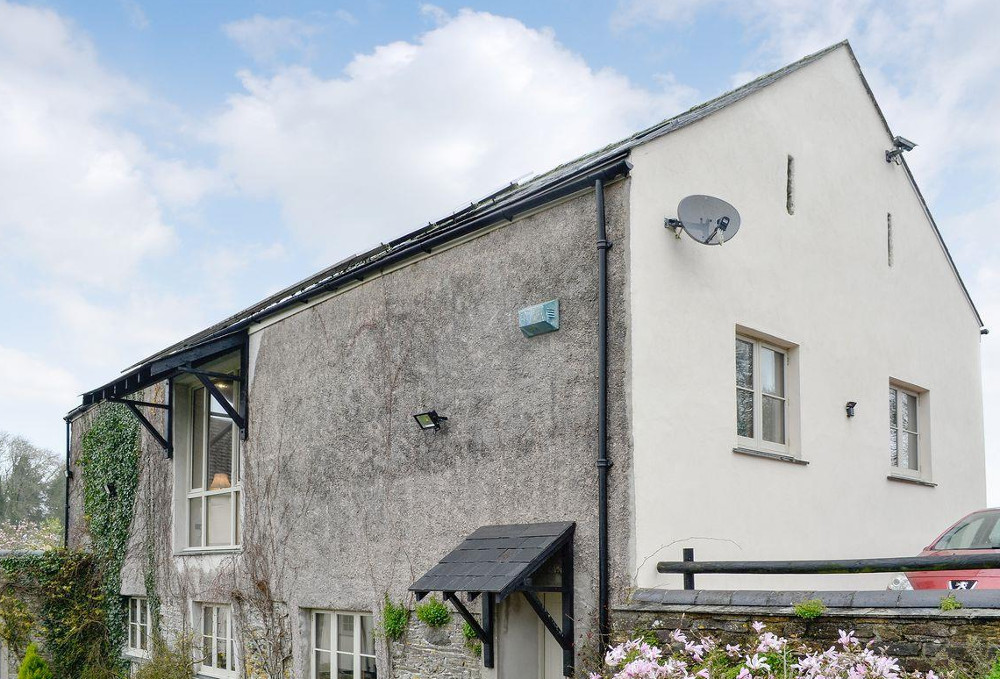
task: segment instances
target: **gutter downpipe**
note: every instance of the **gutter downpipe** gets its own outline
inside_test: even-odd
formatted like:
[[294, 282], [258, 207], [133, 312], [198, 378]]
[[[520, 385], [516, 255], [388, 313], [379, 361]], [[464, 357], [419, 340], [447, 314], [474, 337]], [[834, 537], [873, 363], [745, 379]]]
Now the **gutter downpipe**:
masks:
[[601, 656], [605, 652], [610, 636], [608, 531], [608, 470], [612, 465], [607, 456], [607, 407], [608, 393], [607, 374], [608, 370], [607, 359], [608, 316], [607, 297], [607, 252], [613, 246], [607, 238], [604, 187], [603, 179], [599, 178], [595, 180], [598, 262], [598, 373], [598, 457], [597, 461], [599, 490], [598, 521], [599, 597], [599, 640]]
[[71, 438], [72, 426], [71, 419], [65, 417], [66, 427], [66, 449], [65, 472], [64, 517], [64, 532], [63, 547], [68, 549], [69, 523], [69, 514], [71, 467]]

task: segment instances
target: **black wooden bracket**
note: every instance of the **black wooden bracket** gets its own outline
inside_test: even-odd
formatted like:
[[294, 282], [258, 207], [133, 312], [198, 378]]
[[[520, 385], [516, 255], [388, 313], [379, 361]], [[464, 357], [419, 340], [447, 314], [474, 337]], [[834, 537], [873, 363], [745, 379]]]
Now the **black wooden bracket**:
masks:
[[522, 590], [523, 594], [530, 605], [545, 626], [564, 650], [572, 648], [572, 639], [567, 639], [547, 610], [534, 592]]
[[[165, 457], [168, 459], [172, 458], [173, 449], [172, 440], [172, 408], [170, 403], [164, 404], [113, 397], [109, 397], [105, 400], [126, 405], [139, 422], [164, 450]], [[139, 409], [139, 406], [167, 410], [166, 437], [160, 432]]]
[[[487, 602], [492, 595], [484, 596], [483, 607], [483, 622], [485, 629], [467, 609], [453, 592], [442, 592], [445, 600], [451, 602], [458, 612], [472, 629], [483, 644], [483, 652], [484, 666], [492, 668], [494, 664], [492, 626], [492, 606], [488, 606]], [[486, 614], [489, 607], [489, 615]]]
[[[207, 374], [201, 371], [190, 369], [185, 369], [184, 371], [195, 375], [214, 399], [218, 402], [241, 431], [241, 433], [246, 431], [246, 420], [222, 393], [212, 381], [213, 377], [218, 378], [215, 374]], [[229, 375], [228, 378], [234, 381], [240, 381], [236, 376]]]

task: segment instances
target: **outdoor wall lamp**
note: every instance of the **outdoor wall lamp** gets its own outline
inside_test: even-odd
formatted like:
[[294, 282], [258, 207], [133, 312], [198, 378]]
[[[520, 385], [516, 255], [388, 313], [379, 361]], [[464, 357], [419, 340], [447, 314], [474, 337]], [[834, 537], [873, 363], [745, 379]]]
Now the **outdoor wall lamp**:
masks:
[[857, 403], [853, 401], [848, 401], [845, 406], [847, 417], [850, 418], [855, 416], [855, 408]]
[[447, 417], [441, 416], [434, 410], [429, 411], [413, 415], [419, 427], [423, 430], [439, 430], [441, 427], [441, 422], [447, 421]]

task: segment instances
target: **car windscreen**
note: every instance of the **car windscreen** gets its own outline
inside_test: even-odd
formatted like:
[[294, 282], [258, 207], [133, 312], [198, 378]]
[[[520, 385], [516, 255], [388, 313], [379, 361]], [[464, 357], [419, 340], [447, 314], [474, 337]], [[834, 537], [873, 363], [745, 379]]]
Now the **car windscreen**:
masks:
[[994, 549], [1000, 548], [1000, 510], [975, 513], [962, 520], [941, 537], [933, 547], [934, 550]]

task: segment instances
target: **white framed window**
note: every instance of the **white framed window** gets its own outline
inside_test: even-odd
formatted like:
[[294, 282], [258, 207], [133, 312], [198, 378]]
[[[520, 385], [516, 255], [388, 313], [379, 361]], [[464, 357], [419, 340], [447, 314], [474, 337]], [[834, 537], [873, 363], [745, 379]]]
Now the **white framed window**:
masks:
[[128, 597], [128, 629], [127, 650], [130, 655], [142, 657], [147, 657], [151, 650], [150, 619], [150, 613], [148, 599], [141, 597]]
[[311, 642], [310, 679], [377, 679], [377, 674], [374, 644], [373, 615], [365, 613], [322, 611], [313, 611], [311, 617]]
[[197, 651], [199, 667], [199, 674], [213, 677], [228, 678], [237, 676], [236, 651], [233, 632], [232, 610], [230, 605], [203, 603], [196, 605], [196, 613], [200, 621], [200, 647]]
[[923, 454], [920, 430], [920, 408], [922, 396], [914, 390], [907, 389], [890, 382], [889, 391], [889, 464], [893, 471], [919, 475], [923, 467], [921, 458]]
[[789, 449], [789, 393], [787, 376], [788, 350], [758, 339], [737, 334], [735, 345], [736, 405], [736, 426], [739, 445], [760, 450], [787, 453]]
[[240, 358], [237, 353], [198, 369], [211, 375], [210, 382], [222, 397], [217, 399], [201, 380], [193, 375], [174, 379], [176, 494], [178, 523], [175, 527], [175, 539], [178, 550], [232, 550], [240, 545], [241, 495], [241, 438], [239, 428], [223, 406], [223, 400], [234, 410], [239, 410], [241, 383], [238, 378]]

